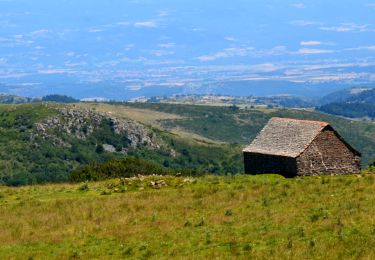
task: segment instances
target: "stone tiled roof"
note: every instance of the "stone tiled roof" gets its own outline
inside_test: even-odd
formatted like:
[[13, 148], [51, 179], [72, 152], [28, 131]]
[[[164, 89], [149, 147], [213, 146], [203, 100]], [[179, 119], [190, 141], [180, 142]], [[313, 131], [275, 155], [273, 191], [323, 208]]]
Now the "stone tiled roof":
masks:
[[292, 119], [288, 118], [272, 118], [268, 123], [261, 131], [251, 144], [242, 151], [247, 152], [256, 153], [291, 157], [296, 158], [308, 147], [315, 138], [325, 127], [330, 126], [327, 122], [303, 120]]

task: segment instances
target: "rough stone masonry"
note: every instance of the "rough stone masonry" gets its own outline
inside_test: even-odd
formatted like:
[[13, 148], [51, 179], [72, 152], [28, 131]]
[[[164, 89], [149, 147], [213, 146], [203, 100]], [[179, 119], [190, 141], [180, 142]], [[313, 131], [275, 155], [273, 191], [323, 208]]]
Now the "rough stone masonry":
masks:
[[245, 173], [250, 174], [277, 173], [287, 177], [302, 176], [308, 176], [359, 173], [361, 169], [360, 165], [361, 159], [361, 154], [346, 142], [327, 122], [281, 118], [272, 118], [250, 145], [243, 150], [244, 155]]

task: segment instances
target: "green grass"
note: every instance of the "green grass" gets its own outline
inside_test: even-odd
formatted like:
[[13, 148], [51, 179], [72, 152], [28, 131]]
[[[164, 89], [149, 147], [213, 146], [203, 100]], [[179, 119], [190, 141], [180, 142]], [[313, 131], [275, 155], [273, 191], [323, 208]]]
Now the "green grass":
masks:
[[[375, 174], [362, 175], [313, 177], [286, 179], [276, 175], [219, 177], [210, 176], [193, 179], [170, 177], [151, 177], [143, 179], [135, 178], [74, 185], [66, 184], [14, 188], [0, 187], [0, 259], [108, 259], [121, 258], [144, 259], [196, 259], [227, 258], [286, 259], [373, 259], [375, 255], [375, 223], [373, 217], [375, 213]], [[151, 181], [164, 180], [168, 186], [156, 187], [149, 186]]]

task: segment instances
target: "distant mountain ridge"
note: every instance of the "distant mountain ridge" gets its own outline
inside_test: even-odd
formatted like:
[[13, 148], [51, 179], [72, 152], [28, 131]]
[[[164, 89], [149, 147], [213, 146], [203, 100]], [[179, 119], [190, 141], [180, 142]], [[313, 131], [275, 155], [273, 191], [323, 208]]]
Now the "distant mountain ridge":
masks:
[[322, 99], [322, 105], [319, 110], [326, 113], [348, 117], [353, 118], [361, 118], [365, 117], [375, 119], [375, 88], [353, 88], [343, 91], [335, 92]]
[[28, 103], [45, 102], [50, 102], [69, 103], [73, 103], [78, 102], [80, 101], [69, 96], [56, 94], [48, 95], [44, 96], [40, 98], [36, 98], [26, 97], [8, 94], [0, 94], [0, 104], [24, 104]]
[[375, 88], [373, 89], [369, 89], [363, 88], [365, 89], [352, 89], [352, 94], [346, 101], [346, 102], [353, 103], [369, 103], [375, 104]]
[[260, 96], [242, 96], [220, 95], [173, 95], [171, 96], [159, 96], [150, 98], [142, 97], [132, 100], [134, 102], [162, 103], [176, 103], [185, 104], [218, 105], [240, 105], [250, 107], [258, 106], [262, 106], [266, 105], [271, 107], [299, 108], [316, 107], [316, 100], [304, 97], [291, 95]]
[[8, 85], [0, 85], [0, 92], [16, 94], [22, 96], [33, 96], [40, 97], [46, 95], [59, 93], [73, 97], [77, 99], [87, 99], [100, 98], [102, 100], [126, 101], [143, 96], [149, 98], [156, 96], [187, 95], [220, 95], [243, 96], [256, 96], [260, 97], [271, 96], [288, 95], [312, 98], [317, 99], [334, 92], [356, 86], [355, 84], [331, 82], [291, 82], [284, 80], [250, 80], [212, 79], [205, 79], [199, 78], [190, 80], [182, 80], [183, 76], [177, 78], [171, 83], [167, 80], [160, 80], [153, 82], [148, 82], [147, 78], [138, 79], [133, 81], [119, 83], [111, 81], [92, 83], [79, 82], [79, 83], [61, 81], [59, 77], [50, 79], [47, 83], [43, 83], [35, 86], [25, 86], [16, 84]]
[[35, 102], [37, 99], [34, 98], [24, 97], [14, 95], [4, 94], [0, 94], [0, 104], [17, 104], [28, 103]]
[[330, 103], [334, 103], [345, 102], [349, 100], [350, 99], [359, 101], [367, 96], [372, 95], [374, 88], [364, 87], [356, 87], [354, 88], [350, 88], [343, 90], [333, 92], [325, 96], [320, 99], [320, 103], [321, 105], [325, 105]]

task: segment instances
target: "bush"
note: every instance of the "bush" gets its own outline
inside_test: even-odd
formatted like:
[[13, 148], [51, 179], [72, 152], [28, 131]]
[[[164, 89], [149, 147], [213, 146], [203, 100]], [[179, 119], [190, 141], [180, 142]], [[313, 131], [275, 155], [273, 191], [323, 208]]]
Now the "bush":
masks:
[[54, 95], [49, 95], [42, 97], [42, 101], [45, 102], [51, 102], [68, 103], [75, 103], [80, 101], [76, 99], [69, 96], [64, 95], [52, 94]]
[[117, 159], [104, 163], [93, 163], [89, 165], [79, 168], [73, 171], [69, 177], [70, 181], [75, 182], [96, 181], [114, 178], [119, 178], [123, 177], [127, 178], [139, 175], [163, 175], [172, 174], [173, 172], [166, 169], [160, 166], [155, 164], [138, 158], [129, 157], [122, 160]]
[[86, 192], [89, 191], [89, 187], [87, 182], [85, 182], [85, 183], [81, 185], [78, 189], [80, 191]]

